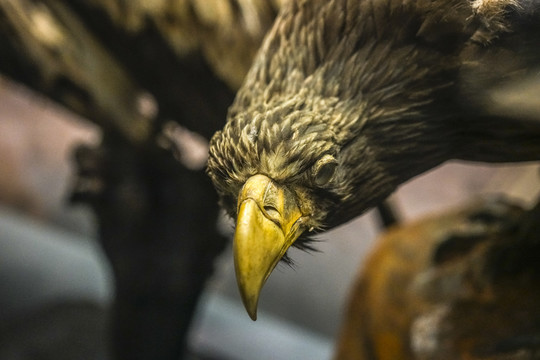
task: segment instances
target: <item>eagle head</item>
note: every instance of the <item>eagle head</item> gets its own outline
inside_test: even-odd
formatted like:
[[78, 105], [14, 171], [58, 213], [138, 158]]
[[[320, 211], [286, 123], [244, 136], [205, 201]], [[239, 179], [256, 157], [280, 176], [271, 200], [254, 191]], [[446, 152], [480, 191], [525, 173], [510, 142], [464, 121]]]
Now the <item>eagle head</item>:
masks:
[[220, 197], [220, 204], [236, 222], [233, 246], [237, 279], [243, 301], [251, 317], [255, 319], [259, 293], [266, 280], [281, 258], [287, 259], [286, 252], [292, 246], [310, 250], [310, 235], [344, 223], [375, 204], [393, 191], [397, 183], [386, 170], [383, 160], [378, 160], [367, 138], [355, 132], [361, 132], [358, 123], [360, 107], [349, 108], [350, 104], [335, 99], [321, 98], [302, 88], [298, 93], [275, 98], [267, 103], [239, 108], [238, 104], [243, 102], [241, 93], [229, 111], [229, 120], [223, 130], [216, 133], [211, 141], [207, 170]]

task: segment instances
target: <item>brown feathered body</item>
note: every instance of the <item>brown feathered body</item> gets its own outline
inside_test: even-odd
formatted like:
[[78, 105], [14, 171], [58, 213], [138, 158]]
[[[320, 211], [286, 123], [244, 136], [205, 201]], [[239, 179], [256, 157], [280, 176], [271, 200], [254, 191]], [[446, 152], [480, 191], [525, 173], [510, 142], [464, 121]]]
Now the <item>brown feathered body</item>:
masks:
[[[334, 227], [360, 214], [385, 198], [403, 182], [450, 159], [459, 159], [498, 162], [540, 160], [540, 120], [520, 115], [519, 111], [498, 112], [493, 100], [495, 91], [527, 79], [539, 80], [540, 53], [540, 4], [534, 1], [402, 0], [294, 0], [286, 3], [265, 40], [229, 112], [227, 125], [211, 141], [208, 171], [221, 198], [221, 203], [231, 216], [236, 216], [238, 193], [247, 179], [256, 174], [262, 174], [287, 187], [295, 194], [303, 214], [310, 214], [306, 234]], [[325, 156], [335, 159], [336, 169], [322, 182], [317, 180], [317, 162]]]
[[452, 360], [456, 359], [495, 360], [540, 359], [540, 309], [539, 266], [540, 243], [537, 238], [539, 207], [528, 212], [509, 202], [494, 199], [473, 202], [463, 207], [392, 229], [380, 238], [375, 249], [367, 259], [351, 292], [338, 341], [335, 360]]

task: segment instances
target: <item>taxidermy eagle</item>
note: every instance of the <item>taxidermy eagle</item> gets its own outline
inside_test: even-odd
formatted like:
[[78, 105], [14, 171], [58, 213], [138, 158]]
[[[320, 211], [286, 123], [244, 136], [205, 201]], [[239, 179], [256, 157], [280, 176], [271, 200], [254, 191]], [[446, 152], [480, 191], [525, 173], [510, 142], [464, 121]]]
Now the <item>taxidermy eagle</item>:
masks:
[[254, 320], [260, 290], [273, 269], [291, 245], [306, 249], [310, 235], [339, 225], [361, 214], [384, 199], [405, 181], [450, 159], [496, 162], [530, 161], [540, 159], [540, 111], [535, 98], [540, 86], [540, 2], [515, 0], [293, 0], [285, 4], [268, 34], [229, 112], [227, 125], [211, 139], [208, 172], [220, 196], [221, 205], [236, 221], [234, 240], [235, 267], [240, 291], [248, 313]]

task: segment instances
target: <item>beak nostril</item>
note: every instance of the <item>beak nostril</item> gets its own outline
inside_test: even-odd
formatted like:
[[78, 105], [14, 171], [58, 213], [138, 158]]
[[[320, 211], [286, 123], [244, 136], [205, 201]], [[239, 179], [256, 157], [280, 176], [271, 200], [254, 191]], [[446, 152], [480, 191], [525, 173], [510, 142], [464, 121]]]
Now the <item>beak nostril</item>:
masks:
[[280, 214], [276, 207], [270, 205], [266, 205], [264, 206], [264, 210], [269, 216], [274, 217], [276, 217], [280, 215]]

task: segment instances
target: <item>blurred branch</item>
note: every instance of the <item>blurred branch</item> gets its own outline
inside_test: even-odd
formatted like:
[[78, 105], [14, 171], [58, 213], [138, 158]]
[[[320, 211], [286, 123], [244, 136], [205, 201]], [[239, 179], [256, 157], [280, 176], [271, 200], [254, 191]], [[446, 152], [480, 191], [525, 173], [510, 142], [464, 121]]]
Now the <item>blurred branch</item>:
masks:
[[44, 0], [40, 2], [28, 0], [0, 0], [0, 47], [3, 55], [0, 61], [0, 71], [18, 81], [22, 82], [67, 106], [76, 112], [106, 128], [113, 128], [135, 143], [144, 142], [165, 121], [172, 119], [209, 139], [223, 124], [227, 108], [232, 101], [235, 89], [240, 85], [263, 38], [277, 12], [277, 3], [271, 4], [264, 0], [208, 1], [201, 0], [107, 1], [103, 0], [81, 1]]
[[93, 0], [93, 5], [106, 13], [114, 24], [130, 34], [138, 34], [146, 31], [153, 25], [178, 58], [183, 58], [198, 50], [202, 52], [205, 60], [211, 67], [214, 73], [222, 79], [234, 90], [239, 87], [264, 36], [274, 20], [279, 4], [257, 0], [237, 0], [233, 1], [211, 0], [137, 0], [126, 2], [102, 0]]
[[153, 114], [141, 112], [141, 107], [137, 105], [145, 94], [142, 90], [84, 26], [76, 15], [60, 2], [56, 1], [37, 2], [26, 0], [1, 0], [0, 5], [0, 16], [2, 23], [0, 38], [7, 49], [2, 49], [3, 59], [0, 63], [0, 70], [13, 77], [48, 95], [82, 115], [105, 127], [111, 126], [117, 129], [133, 142], [143, 142], [148, 136]]

